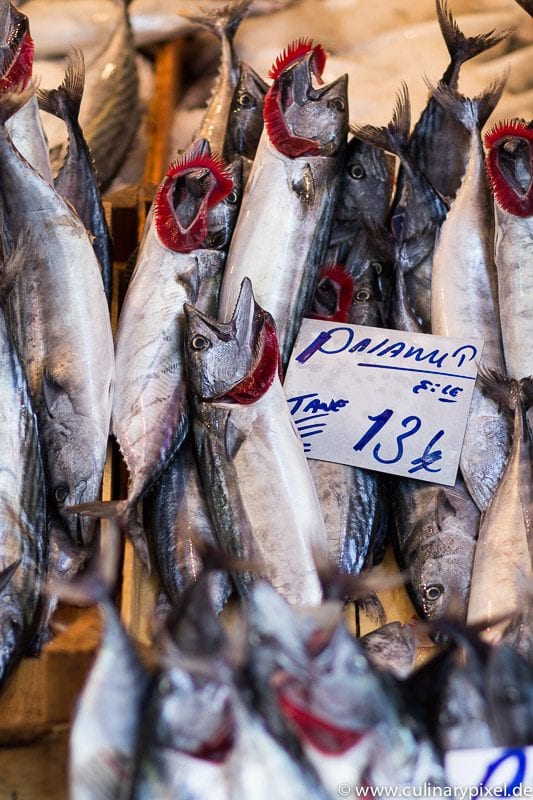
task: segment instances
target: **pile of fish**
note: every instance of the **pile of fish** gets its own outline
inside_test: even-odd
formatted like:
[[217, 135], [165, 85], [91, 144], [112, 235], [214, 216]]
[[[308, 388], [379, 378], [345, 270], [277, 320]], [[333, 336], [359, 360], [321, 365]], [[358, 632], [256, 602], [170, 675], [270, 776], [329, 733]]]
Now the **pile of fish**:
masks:
[[[85, 60], [79, 52], [70, 54], [59, 88], [35, 91], [30, 84], [33, 49], [26, 15], [1, 0], [0, 154], [2, 350], [4, 464], [0, 471], [2, 679], [24, 653], [36, 651], [46, 637], [57, 599], [67, 579], [102, 607], [106, 624], [102, 648], [80, 701], [72, 736], [72, 797], [251, 797], [334, 797], [340, 786], [444, 786], [443, 753], [453, 746], [531, 744], [531, 556], [533, 367], [530, 347], [532, 265], [532, 129], [519, 118], [495, 126], [483, 142], [481, 130], [501, 99], [505, 77], [470, 98], [457, 91], [461, 66], [509, 38], [508, 30], [465, 36], [443, 0], [436, 0], [437, 18], [450, 62], [412, 131], [409, 91], [403, 83], [388, 125], [350, 124], [348, 75], [324, 83], [327, 50], [305, 37], [285, 46], [264, 78], [239, 58], [233, 41], [251, 0], [239, 0], [189, 17], [221, 40], [221, 66], [201, 127], [165, 173], [150, 210], [113, 339], [110, 322], [111, 252], [91, 150], [98, 140], [81, 118]], [[461, 457], [461, 470], [454, 488], [306, 458], [283, 391], [283, 376], [303, 317], [465, 338], [482, 337], [485, 343]], [[99, 576], [76, 577], [94, 554], [100, 517], [112, 518], [131, 539], [139, 558], [160, 579], [159, 631], [154, 640], [157, 673], [150, 677], [135, 655]], [[448, 640], [442, 652], [410, 678], [414, 645], [408, 629], [381, 629], [377, 643], [357, 641], [341, 622], [342, 603], [355, 598], [378, 619], [384, 616], [371, 581], [362, 593], [356, 578], [382, 559], [390, 533], [417, 611], [435, 637]], [[115, 437], [128, 471], [128, 497], [103, 502], [101, 487], [109, 433]], [[38, 106], [67, 125], [69, 149], [48, 151]], [[239, 596], [238, 634], [229, 636], [217, 617], [235, 590]], [[395, 676], [371, 665], [382, 648]], [[122, 33], [131, 39], [125, 4], [120, 4]], [[135, 126], [136, 105], [127, 93], [122, 99]], [[407, 658], [407, 667], [386, 649], [390, 640]]]

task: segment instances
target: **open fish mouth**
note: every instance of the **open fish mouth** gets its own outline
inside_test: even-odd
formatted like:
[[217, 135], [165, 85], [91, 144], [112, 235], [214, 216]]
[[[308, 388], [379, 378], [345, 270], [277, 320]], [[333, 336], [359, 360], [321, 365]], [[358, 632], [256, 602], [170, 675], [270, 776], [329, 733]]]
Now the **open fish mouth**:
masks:
[[521, 120], [513, 120], [498, 125], [485, 136], [485, 144], [488, 150], [486, 161], [487, 170], [495, 198], [503, 209], [516, 216], [526, 217], [533, 215], [533, 129]]
[[28, 84], [31, 77], [33, 62], [34, 46], [33, 41], [29, 33], [28, 17], [16, 10], [10, 3], [8, 15], [9, 19], [9, 27], [4, 43], [0, 48], [0, 93], [3, 94], [14, 91], [22, 91]]
[[154, 203], [154, 215], [156, 228], [159, 238], [166, 247], [177, 252], [187, 253], [204, 246], [208, 233], [208, 210], [221, 201], [232, 191], [233, 183], [221, 161], [211, 155], [208, 141], [200, 138], [171, 165], [158, 189]]

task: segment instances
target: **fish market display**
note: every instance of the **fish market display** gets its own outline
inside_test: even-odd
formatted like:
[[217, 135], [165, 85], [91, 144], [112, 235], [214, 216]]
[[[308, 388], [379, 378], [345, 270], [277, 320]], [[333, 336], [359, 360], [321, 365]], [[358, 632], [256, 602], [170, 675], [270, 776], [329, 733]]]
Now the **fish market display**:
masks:
[[[255, 302], [251, 282], [245, 278], [231, 321], [222, 324], [186, 304], [187, 322], [185, 336], [186, 367], [194, 413], [194, 434], [199, 467], [220, 543], [234, 557], [259, 563], [259, 573], [271, 580], [274, 586], [293, 603], [317, 604], [321, 594], [312, 552], [323, 553], [326, 545], [325, 531], [319, 504], [300, 441], [293, 426], [279, 377], [279, 352], [275, 327], [271, 316]], [[239, 590], [246, 592], [252, 576], [239, 573], [234, 579]]]
[[[36, 417], [33, 411], [25, 375], [7, 327], [2, 307], [0, 318], [0, 379], [2, 402], [0, 408], [0, 429], [2, 460], [0, 475], [0, 676], [1, 682], [29, 647], [38, 630], [40, 599], [44, 578], [47, 540], [44, 472]], [[11, 267], [19, 270], [26, 252], [19, 251], [13, 255]]]
[[319, 45], [313, 47], [312, 42], [300, 42], [291, 46], [278, 58], [270, 74], [274, 81], [265, 99], [264, 110], [265, 126], [244, 195], [242, 206], [230, 248], [222, 282], [218, 312], [221, 319], [229, 319], [244, 277], [250, 278], [259, 303], [273, 316], [279, 336], [282, 363], [285, 368], [302, 316], [309, 305], [326, 246], [340, 178], [338, 167], [344, 152], [347, 127], [346, 76], [323, 88], [315, 89], [312, 80], [321, 78], [325, 62], [325, 53]]

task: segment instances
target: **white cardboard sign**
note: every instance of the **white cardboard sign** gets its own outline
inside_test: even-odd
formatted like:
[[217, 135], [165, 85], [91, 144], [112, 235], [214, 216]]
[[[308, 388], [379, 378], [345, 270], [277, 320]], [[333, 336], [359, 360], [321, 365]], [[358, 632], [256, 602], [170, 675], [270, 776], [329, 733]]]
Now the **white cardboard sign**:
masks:
[[[521, 748], [503, 748], [494, 747], [490, 748], [448, 751], [445, 757], [445, 771], [447, 780], [452, 787], [466, 787], [462, 798], [485, 797], [533, 798], [533, 747]], [[455, 793], [453, 797], [460, 797], [459, 793]]]
[[284, 387], [293, 421], [302, 440], [307, 458], [336, 462], [448, 485], [454, 485], [470, 404], [483, 344], [479, 339], [464, 340], [308, 319], [304, 319], [291, 356]]

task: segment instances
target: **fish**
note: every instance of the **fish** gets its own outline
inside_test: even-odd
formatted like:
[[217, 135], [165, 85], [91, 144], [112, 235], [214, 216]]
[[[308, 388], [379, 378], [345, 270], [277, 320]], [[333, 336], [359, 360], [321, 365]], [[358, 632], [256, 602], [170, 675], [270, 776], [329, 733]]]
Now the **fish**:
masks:
[[384, 225], [388, 217], [394, 179], [394, 159], [381, 149], [354, 136], [349, 139], [346, 149], [345, 161], [336, 209], [333, 217], [326, 258], [327, 262], [347, 263], [349, 253], [355, 239], [362, 239], [370, 220], [379, 225]]
[[395, 621], [386, 624], [364, 635], [358, 640], [365, 653], [375, 668], [388, 672], [399, 678], [405, 678], [414, 670], [416, 650], [414, 628], [409, 624], [405, 624]]
[[[141, 112], [139, 96], [139, 83], [135, 49], [129, 20], [127, 0], [112, 0], [100, 8], [103, 24], [97, 37], [91, 42], [92, 47], [84, 50], [86, 68], [84, 96], [80, 107], [79, 122], [93, 157], [102, 190], [107, 189], [129, 151], [139, 125]], [[57, 173], [65, 159], [68, 146], [63, 125], [50, 116], [44, 122], [49, 142], [50, 158], [53, 174]], [[75, 43], [73, 38], [67, 49], [67, 53]], [[61, 18], [62, 25], [65, 18], [64, 14]], [[90, 13], [97, 11], [93, 6]], [[52, 13], [49, 6], [46, 13]], [[78, 48], [83, 45], [78, 41]]]
[[[202, 560], [198, 551], [198, 542], [206, 542], [212, 546], [216, 545], [216, 536], [196, 463], [192, 435], [190, 431], [182, 446], [144, 502], [144, 516], [147, 523], [147, 534], [151, 551], [151, 561], [172, 606], [178, 603], [186, 588], [200, 576], [202, 568]], [[231, 580], [225, 571], [213, 574], [213, 583], [210, 589], [213, 595], [213, 603], [216, 610], [221, 611], [233, 590]]]
[[[249, 10], [251, 0], [233, 0], [216, 9], [203, 8], [203, 16], [192, 15], [188, 18], [212, 31], [220, 40], [221, 48], [220, 64], [218, 72], [201, 126], [193, 138], [208, 139], [212, 151], [229, 161], [233, 160], [232, 155], [227, 153], [224, 146], [234, 94], [240, 78], [240, 63], [234, 48], [233, 40], [241, 22]], [[182, 15], [186, 13], [182, 8]]]
[[93, 159], [86, 142], [78, 120], [85, 79], [84, 54], [78, 50], [73, 52], [66, 58], [65, 77], [62, 84], [55, 90], [38, 89], [37, 93], [40, 109], [63, 120], [67, 127], [69, 143], [66, 157], [54, 181], [55, 188], [73, 206], [92, 237], [92, 244], [101, 267], [103, 283], [108, 303], [111, 304], [113, 263], [111, 235], [106, 219]]
[[459, 619], [466, 620], [474, 553], [480, 524], [480, 512], [467, 491], [463, 481], [458, 477], [454, 487], [429, 484], [405, 478], [399, 478], [391, 482], [392, 507], [391, 512], [395, 553], [401, 568], [406, 571], [408, 578], [407, 588], [416, 610], [421, 619], [433, 621], [445, 615], [453, 608]]
[[263, 114], [264, 100], [268, 90], [268, 84], [247, 64], [241, 61], [238, 81], [233, 96], [229, 113], [224, 146], [224, 159], [231, 162], [237, 155], [250, 162], [247, 172], [249, 173], [263, 129]]
[[112, 431], [118, 443], [129, 473], [128, 499], [108, 508], [126, 516], [142, 560], [148, 561], [143, 529], [135, 521], [135, 509], [139, 500], [159, 478], [184, 441], [189, 425], [189, 414], [184, 374], [183, 347], [184, 303], [190, 300], [208, 313], [215, 312], [222, 270], [232, 229], [240, 202], [239, 163], [235, 162], [230, 173], [220, 161], [212, 156], [207, 140], [197, 140], [171, 165], [159, 187], [145, 228], [136, 263], [121, 310], [115, 335], [116, 383], [112, 415]]
[[91, 542], [95, 532], [94, 523], [68, 511], [67, 506], [97, 499], [100, 494], [109, 430], [114, 378], [114, 355], [110, 319], [98, 263], [87, 232], [77, 215], [49, 183], [40, 176], [18, 153], [11, 142], [4, 123], [17, 103], [24, 102], [24, 96], [16, 96], [12, 100], [0, 99], [0, 193], [3, 213], [0, 235], [4, 252], [18, 242], [25, 242], [26, 258], [6, 300], [6, 316], [17, 349], [23, 362], [33, 403], [39, 420], [50, 509], [60, 518], [75, 543], [85, 546]]
[[[0, 93], [21, 92], [27, 88], [31, 80], [34, 54], [34, 43], [30, 34], [28, 17], [7, 0], [2, 0], [0, 7], [0, 25], [2, 45], [0, 47]], [[27, 100], [9, 119], [6, 124], [12, 140], [19, 151], [45, 179], [51, 180], [51, 170], [48, 153], [48, 146], [44, 133], [35, 96], [32, 94]]]
[[505, 747], [527, 747], [533, 740], [533, 696], [532, 665], [512, 647], [504, 643], [499, 646], [491, 648], [486, 669], [486, 677], [487, 693], [492, 724], [495, 731], [496, 744]]
[[2, 644], [0, 652], [0, 684], [30, 647], [38, 632], [41, 609], [40, 595], [43, 587], [48, 543], [46, 520], [46, 496], [43, 461], [37, 417], [33, 409], [25, 373], [7, 325], [4, 311], [6, 270], [22, 268], [21, 259], [25, 257], [25, 248], [20, 248], [9, 256], [9, 264], [2, 264], [2, 301], [0, 311], [0, 390], [2, 398], [0, 409], [0, 438], [3, 456], [0, 472], [0, 633]]
[[[485, 340], [479, 366], [502, 373], [505, 368], [497, 302], [497, 281], [494, 260], [494, 227], [492, 202], [485, 172], [483, 151], [479, 129], [479, 119], [488, 115], [479, 108], [494, 107], [504, 87], [501, 80], [475, 99], [468, 99], [441, 85], [436, 88], [434, 97], [459, 118], [471, 134], [468, 166], [460, 188], [438, 235], [433, 258], [431, 301], [432, 332], [437, 335], [457, 337], [477, 336]], [[510, 445], [508, 424], [491, 398], [484, 396], [477, 384], [473, 393], [460, 460], [461, 471], [468, 490], [482, 512], [486, 509], [503, 469]]]
[[531, 389], [532, 379], [527, 377], [519, 382], [509, 379], [505, 380], [495, 373], [484, 373], [481, 378], [482, 386], [500, 404], [510, 412], [513, 418], [512, 446], [502, 475], [483, 517], [475, 552], [467, 619], [468, 623], [483, 623], [483, 636], [490, 642], [498, 642], [507, 623], [500, 618], [507, 613], [511, 615], [523, 609], [526, 586], [533, 573], [531, 545], [532, 541], [531, 520], [533, 475], [532, 471], [533, 459], [532, 440], [525, 416], [533, 398]]
[[241, 209], [230, 247], [222, 281], [218, 311], [219, 319], [230, 319], [244, 277], [250, 277], [259, 302], [274, 317], [280, 343], [282, 363], [285, 369], [304, 312], [309, 306], [326, 245], [340, 179], [339, 165], [344, 149], [347, 131], [346, 75], [320, 89], [313, 88], [312, 77], [320, 78], [325, 64], [325, 53], [320, 45], [313, 46], [312, 42], [304, 41], [291, 44], [278, 58], [270, 73], [273, 82], [265, 99], [264, 110], [265, 126], [243, 197]]
[[[325, 551], [326, 541], [324, 525], [317, 496], [300, 440], [294, 428], [279, 376], [279, 349], [272, 316], [256, 303], [250, 280], [244, 279], [232, 319], [226, 323], [218, 322], [188, 304], [184, 306], [186, 318], [185, 341], [186, 374], [194, 417], [193, 427], [198, 463], [219, 543], [232, 556], [256, 564], [258, 575], [267, 578], [292, 604], [319, 604], [322, 595], [312, 553]], [[238, 591], [246, 596], [253, 578], [249, 570], [232, 575]], [[269, 486], [268, 493], [258, 487]]]
[[[431, 322], [430, 292], [431, 280], [431, 263], [434, 238], [447, 212], [447, 205], [435, 190], [411, 155], [408, 146], [410, 136], [411, 110], [407, 85], [403, 82], [398, 93], [391, 121], [387, 126], [377, 127], [372, 125], [352, 126], [353, 133], [365, 141], [392, 153], [399, 158], [405, 177], [401, 193], [393, 204], [388, 224], [399, 249], [405, 250], [405, 257], [411, 266], [405, 278], [407, 295], [410, 306], [423, 331], [429, 331]], [[425, 249], [421, 248], [421, 242], [425, 243]], [[408, 277], [411, 285], [407, 285]]]
[[528, 342], [533, 331], [532, 321], [531, 300], [533, 288], [533, 273], [528, 256], [533, 243], [533, 229], [531, 225], [533, 206], [531, 186], [531, 149], [533, 138], [533, 131], [523, 120], [511, 120], [493, 127], [485, 136], [486, 156], [486, 165], [494, 200], [495, 224], [495, 260], [498, 282], [498, 299], [505, 364], [507, 375], [518, 380], [533, 374], [533, 360]]

